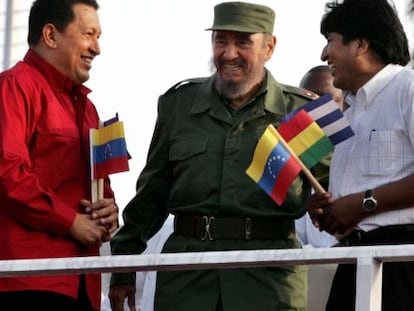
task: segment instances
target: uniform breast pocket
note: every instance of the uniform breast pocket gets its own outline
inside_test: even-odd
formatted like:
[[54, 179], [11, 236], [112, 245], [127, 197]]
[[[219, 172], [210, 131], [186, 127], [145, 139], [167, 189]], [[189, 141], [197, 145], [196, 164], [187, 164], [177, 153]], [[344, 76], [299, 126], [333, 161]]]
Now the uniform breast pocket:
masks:
[[185, 139], [181, 141], [176, 142], [171, 146], [169, 156], [170, 161], [185, 161], [205, 152], [206, 151], [208, 139], [206, 138], [196, 138], [192, 139]]
[[171, 201], [175, 204], [184, 204], [190, 202], [199, 201], [206, 197], [206, 179], [208, 179], [208, 162], [207, 155], [208, 137], [190, 137], [178, 140], [171, 145], [169, 153], [169, 160], [172, 166], [174, 182], [171, 194]]
[[364, 145], [364, 149], [365, 158], [364, 156], [362, 171], [366, 176], [381, 176], [389, 174], [395, 170], [396, 162], [400, 158], [403, 147], [402, 138], [404, 134], [398, 130], [373, 130], [370, 134], [368, 144]]

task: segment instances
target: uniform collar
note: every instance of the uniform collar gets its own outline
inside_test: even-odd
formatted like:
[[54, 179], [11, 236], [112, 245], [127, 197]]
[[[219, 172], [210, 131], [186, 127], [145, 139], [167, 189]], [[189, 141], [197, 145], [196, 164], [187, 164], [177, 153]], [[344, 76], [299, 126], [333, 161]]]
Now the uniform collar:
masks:
[[265, 98], [264, 105], [264, 109], [272, 113], [285, 116], [287, 112], [286, 106], [279, 104], [286, 102], [283, 99], [284, 95], [283, 88], [275, 79], [269, 71], [267, 71], [267, 79], [266, 84], [267, 94]]

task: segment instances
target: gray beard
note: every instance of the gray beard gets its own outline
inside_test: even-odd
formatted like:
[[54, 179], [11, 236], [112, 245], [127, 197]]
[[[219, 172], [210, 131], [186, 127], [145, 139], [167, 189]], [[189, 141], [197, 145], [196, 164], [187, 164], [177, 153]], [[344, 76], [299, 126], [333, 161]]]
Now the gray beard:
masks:
[[217, 91], [220, 95], [230, 100], [236, 100], [245, 98], [250, 97], [252, 92], [256, 92], [258, 87], [264, 82], [265, 74], [259, 83], [252, 85], [248, 82], [241, 82], [225, 81], [221, 79], [219, 75], [216, 72], [214, 75], [214, 84]]
[[215, 85], [217, 92], [226, 98], [232, 100], [230, 99], [235, 99], [244, 97], [248, 92], [249, 91], [246, 86], [245, 83], [236, 83], [232, 81], [223, 81], [217, 74], [215, 77]]

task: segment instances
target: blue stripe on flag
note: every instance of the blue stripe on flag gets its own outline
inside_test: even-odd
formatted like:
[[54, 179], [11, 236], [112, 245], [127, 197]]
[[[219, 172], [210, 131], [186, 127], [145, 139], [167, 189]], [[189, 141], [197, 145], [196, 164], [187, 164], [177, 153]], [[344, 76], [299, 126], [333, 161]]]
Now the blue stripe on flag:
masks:
[[287, 162], [290, 157], [290, 155], [281, 143], [277, 143], [277, 144], [269, 155], [264, 168], [263, 174], [258, 183], [269, 195], [272, 192], [276, 181], [281, 170]]
[[299, 108], [300, 110], [301, 108], [303, 109], [308, 112], [309, 112], [318, 108], [328, 102], [332, 100], [332, 95], [328, 93], [326, 94], [325, 94], [315, 100], [312, 101]]
[[354, 135], [354, 133], [351, 127], [349, 125], [341, 130], [329, 136], [330, 139], [334, 145], [338, 144], [343, 141], [349, 138]]
[[338, 109], [337, 109], [328, 114], [323, 116], [320, 118], [315, 120], [318, 125], [322, 128], [342, 118], [343, 116], [342, 112]]
[[120, 138], [118, 139], [112, 140], [105, 144], [97, 146], [93, 146], [93, 163], [97, 163], [95, 164], [101, 163], [108, 160], [109, 159], [118, 157], [127, 156], [128, 154], [126, 147], [126, 143], [124, 138]]
[[296, 113], [302, 109], [306, 111], [307, 112], [309, 112], [318, 108], [331, 100], [332, 100], [332, 95], [328, 93], [316, 99], [311, 101], [296, 109], [292, 111], [286, 115], [281, 119], [281, 123], [289, 121]]

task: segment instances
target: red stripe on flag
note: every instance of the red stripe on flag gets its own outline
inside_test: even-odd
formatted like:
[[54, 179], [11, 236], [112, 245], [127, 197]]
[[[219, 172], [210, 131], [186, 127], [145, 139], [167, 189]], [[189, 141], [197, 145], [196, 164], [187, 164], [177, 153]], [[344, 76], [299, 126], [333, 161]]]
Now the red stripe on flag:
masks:
[[286, 142], [288, 142], [298, 135], [305, 129], [314, 121], [307, 112], [303, 110], [299, 110], [290, 120], [284, 123], [282, 123], [278, 129], [279, 134], [283, 137]]
[[287, 192], [293, 181], [298, 174], [302, 169], [296, 159], [291, 156], [280, 172], [276, 180], [272, 191], [270, 195], [275, 202], [280, 205], [284, 202]]
[[120, 157], [111, 158], [105, 161], [100, 163], [94, 164], [94, 171], [93, 169], [94, 174], [93, 178], [95, 179], [104, 178], [113, 173], [128, 171], [129, 169], [128, 158], [127, 154], [126, 156]]

